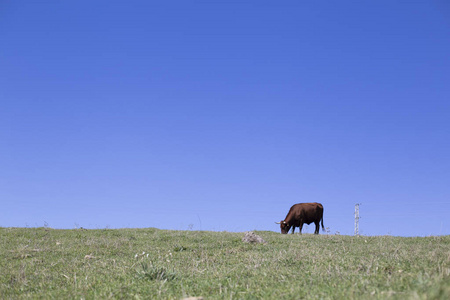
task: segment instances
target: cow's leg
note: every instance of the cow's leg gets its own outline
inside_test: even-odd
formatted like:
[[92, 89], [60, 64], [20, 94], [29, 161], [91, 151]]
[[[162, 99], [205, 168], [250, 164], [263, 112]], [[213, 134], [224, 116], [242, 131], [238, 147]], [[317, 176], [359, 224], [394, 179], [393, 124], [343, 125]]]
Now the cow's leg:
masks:
[[292, 234], [294, 234], [295, 228], [295, 226], [292, 226]]
[[299, 230], [300, 232], [298, 233], [302, 234], [302, 231], [303, 223], [300, 223]]
[[315, 228], [316, 226], [314, 234], [319, 234], [319, 230], [320, 226], [319, 225], [319, 221], [316, 221], [315, 224]]

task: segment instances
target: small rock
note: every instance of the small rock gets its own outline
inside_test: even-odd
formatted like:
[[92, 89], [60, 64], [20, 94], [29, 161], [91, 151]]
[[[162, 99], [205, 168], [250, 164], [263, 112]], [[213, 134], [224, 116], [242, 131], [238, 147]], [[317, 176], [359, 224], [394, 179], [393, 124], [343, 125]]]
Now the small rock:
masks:
[[259, 243], [266, 244], [267, 242], [259, 236], [257, 235], [253, 232], [246, 232], [244, 237], [242, 239], [243, 242], [250, 243]]

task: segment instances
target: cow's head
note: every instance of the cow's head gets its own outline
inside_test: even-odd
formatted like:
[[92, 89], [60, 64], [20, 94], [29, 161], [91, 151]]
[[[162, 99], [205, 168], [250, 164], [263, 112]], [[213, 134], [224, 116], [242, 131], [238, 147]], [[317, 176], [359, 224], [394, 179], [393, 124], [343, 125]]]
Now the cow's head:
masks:
[[287, 234], [289, 231], [291, 227], [291, 225], [290, 225], [283, 220], [279, 222], [275, 222], [276, 224], [280, 224], [281, 233], [283, 234]]

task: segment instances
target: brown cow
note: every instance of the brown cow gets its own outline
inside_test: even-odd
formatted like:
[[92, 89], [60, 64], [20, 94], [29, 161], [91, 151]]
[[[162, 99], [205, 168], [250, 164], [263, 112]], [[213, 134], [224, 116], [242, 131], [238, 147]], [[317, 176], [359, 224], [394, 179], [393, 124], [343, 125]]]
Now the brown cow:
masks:
[[292, 226], [292, 234], [294, 233], [295, 227], [299, 227], [300, 233], [301, 235], [302, 228], [305, 223], [309, 225], [314, 222], [316, 226], [314, 234], [319, 234], [319, 224], [321, 221], [322, 229], [324, 231], [323, 218], [323, 208], [322, 204], [318, 203], [300, 203], [292, 206], [289, 211], [285, 219], [279, 222], [276, 222], [276, 224], [280, 224], [281, 232], [283, 234], [287, 234]]

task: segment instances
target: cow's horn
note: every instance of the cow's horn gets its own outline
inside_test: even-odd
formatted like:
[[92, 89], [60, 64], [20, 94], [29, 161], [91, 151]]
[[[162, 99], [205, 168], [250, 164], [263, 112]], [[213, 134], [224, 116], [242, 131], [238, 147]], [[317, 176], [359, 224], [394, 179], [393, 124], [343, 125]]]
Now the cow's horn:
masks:
[[284, 221], [283, 222], [284, 224], [288, 224]]
[[281, 224], [281, 222], [275, 222], [275, 224]]

